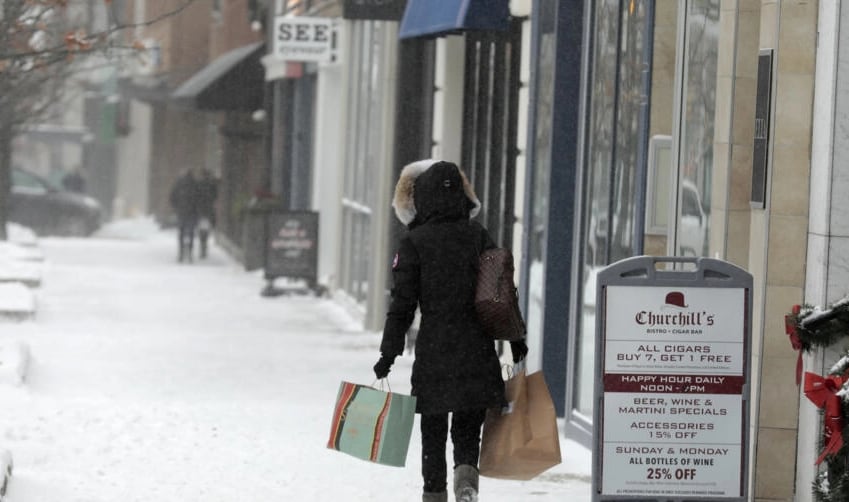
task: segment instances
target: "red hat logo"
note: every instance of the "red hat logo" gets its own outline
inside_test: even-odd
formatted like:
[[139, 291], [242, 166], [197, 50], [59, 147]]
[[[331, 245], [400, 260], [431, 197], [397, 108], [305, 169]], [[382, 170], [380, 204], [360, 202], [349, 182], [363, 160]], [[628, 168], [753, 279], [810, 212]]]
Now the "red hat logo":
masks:
[[683, 293], [679, 292], [671, 292], [666, 295], [665, 303], [668, 305], [684, 308], [688, 307], [684, 302], [684, 297]]

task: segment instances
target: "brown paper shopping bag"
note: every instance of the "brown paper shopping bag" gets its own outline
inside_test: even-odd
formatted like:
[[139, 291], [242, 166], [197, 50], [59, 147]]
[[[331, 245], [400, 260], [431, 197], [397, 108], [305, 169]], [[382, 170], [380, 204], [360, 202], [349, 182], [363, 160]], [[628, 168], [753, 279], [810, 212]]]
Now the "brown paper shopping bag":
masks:
[[494, 478], [522, 480], [529, 480], [561, 462], [560, 442], [555, 409], [542, 372], [535, 372], [529, 376], [522, 369], [506, 382], [505, 388], [509, 405], [505, 410], [494, 409], [488, 410], [483, 430], [479, 468], [481, 475]]

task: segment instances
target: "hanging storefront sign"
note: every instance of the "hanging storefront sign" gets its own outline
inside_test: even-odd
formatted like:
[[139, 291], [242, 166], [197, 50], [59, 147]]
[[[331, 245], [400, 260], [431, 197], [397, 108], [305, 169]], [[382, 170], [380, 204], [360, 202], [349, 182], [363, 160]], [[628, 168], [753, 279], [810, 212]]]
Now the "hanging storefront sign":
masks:
[[273, 51], [272, 56], [277, 60], [325, 63], [335, 61], [336, 34], [334, 28], [334, 20], [330, 18], [278, 16], [275, 20]]
[[[729, 263], [707, 258], [671, 258], [639, 257], [618, 262], [599, 272], [597, 304], [596, 407], [594, 411], [593, 500], [617, 500], [626, 497], [670, 500], [720, 499], [742, 501], [747, 500], [752, 275]], [[662, 261], [688, 266], [690, 270], [657, 270]]]
[[343, 7], [343, 18], [347, 19], [364, 20], [376, 20], [399, 21], [402, 17], [408, 0], [344, 0]]

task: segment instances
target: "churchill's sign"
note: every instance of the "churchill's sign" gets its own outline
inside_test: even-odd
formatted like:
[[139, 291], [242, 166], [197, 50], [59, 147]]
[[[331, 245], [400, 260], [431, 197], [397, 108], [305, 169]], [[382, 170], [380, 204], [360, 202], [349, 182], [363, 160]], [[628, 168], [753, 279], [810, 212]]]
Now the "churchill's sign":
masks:
[[[594, 500], [617, 500], [625, 498], [676, 500], [719, 499], [746, 500], [747, 485], [751, 307], [751, 275], [726, 262], [704, 258], [691, 259], [639, 257], [618, 262], [600, 272], [598, 281], [597, 318], [596, 393], [594, 466]], [[657, 271], [656, 264], [664, 260], [690, 264], [691, 271]]]
[[273, 54], [276, 59], [290, 61], [313, 62], [330, 62], [334, 59], [335, 47], [335, 41], [334, 22], [332, 18], [277, 16], [275, 20]]

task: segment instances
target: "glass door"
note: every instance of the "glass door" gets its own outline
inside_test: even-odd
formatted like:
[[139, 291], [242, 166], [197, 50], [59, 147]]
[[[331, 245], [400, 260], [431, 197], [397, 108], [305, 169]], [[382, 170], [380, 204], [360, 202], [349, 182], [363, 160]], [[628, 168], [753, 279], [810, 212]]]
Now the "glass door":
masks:
[[654, 2], [647, 0], [640, 1], [602, 0], [594, 3], [592, 14], [591, 73], [588, 83], [589, 102], [586, 135], [582, 219], [583, 264], [579, 298], [577, 326], [574, 344], [574, 361], [571, 368], [571, 419], [591, 422], [593, 412], [596, 311], [596, 280], [598, 271], [609, 264], [642, 253], [643, 202], [650, 117]]
[[581, 210], [580, 283], [575, 300], [578, 314], [571, 347], [573, 354], [568, 371], [570, 386], [568, 407], [570, 420], [591, 420], [593, 411], [596, 313], [596, 280], [598, 271], [618, 260], [641, 254], [655, 255], [702, 256], [708, 254], [710, 195], [712, 176], [720, 0], [655, 1], [647, 0], [599, 0], [592, 3], [590, 26], [590, 68], [587, 83], [587, 108]]
[[686, 4], [685, 17], [682, 24], [684, 32], [680, 64], [681, 72], [679, 124], [677, 128], [677, 209], [669, 214], [675, 219], [670, 227], [670, 243], [674, 243], [669, 252], [676, 256], [707, 256], [710, 230], [709, 222], [711, 213], [710, 198], [714, 158], [714, 137], [719, 39], [720, 0], [689, 0]]

